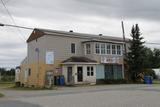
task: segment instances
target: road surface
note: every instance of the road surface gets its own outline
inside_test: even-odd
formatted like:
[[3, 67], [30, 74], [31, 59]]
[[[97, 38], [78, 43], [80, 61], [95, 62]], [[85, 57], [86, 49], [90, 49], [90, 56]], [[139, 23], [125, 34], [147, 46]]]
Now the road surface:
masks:
[[103, 86], [97, 86], [77, 87], [70, 87], [58, 88], [58, 90], [52, 90], [32, 91], [28, 91], [8, 90], [0, 89], [0, 92], [4, 93], [5, 97], [4, 98], [0, 98], [0, 107], [160, 107], [160, 85], [105, 85]]

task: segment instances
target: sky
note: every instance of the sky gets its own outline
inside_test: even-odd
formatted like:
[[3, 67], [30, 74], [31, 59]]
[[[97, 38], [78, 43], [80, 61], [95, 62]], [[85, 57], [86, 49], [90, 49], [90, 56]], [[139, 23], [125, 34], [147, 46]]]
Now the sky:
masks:
[[[126, 37], [130, 38], [130, 33], [131, 29], [134, 24], [139, 24], [140, 29], [143, 37], [144, 37], [144, 41], [149, 42], [154, 42], [159, 43], [160, 39], [159, 34], [160, 36], [160, 5], [159, 7], [160, 1], [158, 0], [3, 0], [5, 4], [12, 16], [16, 24], [16, 25], [29, 27], [34, 28], [41, 28], [59, 30], [67, 31], [72, 30], [75, 32], [83, 33], [96, 34], [101, 34], [111, 36], [122, 37], [121, 23], [122, 19], [124, 22]], [[26, 41], [32, 31], [30, 30], [20, 29], [8, 27], [0, 27], [0, 67], [14, 67], [20, 65], [21, 61], [26, 57], [27, 51], [27, 46]], [[10, 24], [14, 24], [14, 23], [7, 13], [6, 9], [4, 7], [0, 1], [0, 23]], [[148, 46], [151, 47], [160, 48], [160, 45]]]

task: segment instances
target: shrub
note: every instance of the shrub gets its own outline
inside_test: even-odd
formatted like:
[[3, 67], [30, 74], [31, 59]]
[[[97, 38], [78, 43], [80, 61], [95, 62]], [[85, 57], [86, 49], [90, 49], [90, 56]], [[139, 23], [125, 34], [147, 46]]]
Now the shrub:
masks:
[[124, 84], [128, 83], [128, 81], [123, 79], [106, 79], [108, 80], [103, 79], [99, 79], [98, 81], [97, 79], [97, 84]]

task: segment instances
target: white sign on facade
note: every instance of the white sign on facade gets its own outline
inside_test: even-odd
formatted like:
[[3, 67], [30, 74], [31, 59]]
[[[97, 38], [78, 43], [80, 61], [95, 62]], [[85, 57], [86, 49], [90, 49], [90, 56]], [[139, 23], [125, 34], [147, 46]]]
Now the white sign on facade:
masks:
[[46, 64], [54, 64], [54, 52], [52, 51], [47, 51], [46, 54]]
[[111, 63], [109, 64], [116, 63], [120, 63], [120, 58], [116, 57], [101, 57], [101, 63]]

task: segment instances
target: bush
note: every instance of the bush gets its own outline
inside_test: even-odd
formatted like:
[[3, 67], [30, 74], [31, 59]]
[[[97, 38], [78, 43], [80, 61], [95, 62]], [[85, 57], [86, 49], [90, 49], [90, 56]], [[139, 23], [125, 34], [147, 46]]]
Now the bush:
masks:
[[1, 79], [1, 81], [14, 81], [15, 80], [15, 76], [2, 76]]
[[97, 79], [97, 84], [124, 84], [128, 83], [128, 81], [123, 79], [106, 79], [108, 80], [103, 79], [99, 79], [98, 81]]
[[4, 94], [0, 93], [0, 97], [4, 97]]
[[144, 75], [151, 76], [154, 78], [152, 79], [157, 79], [158, 78], [154, 70], [150, 69], [145, 69], [143, 70], [144, 74]]

